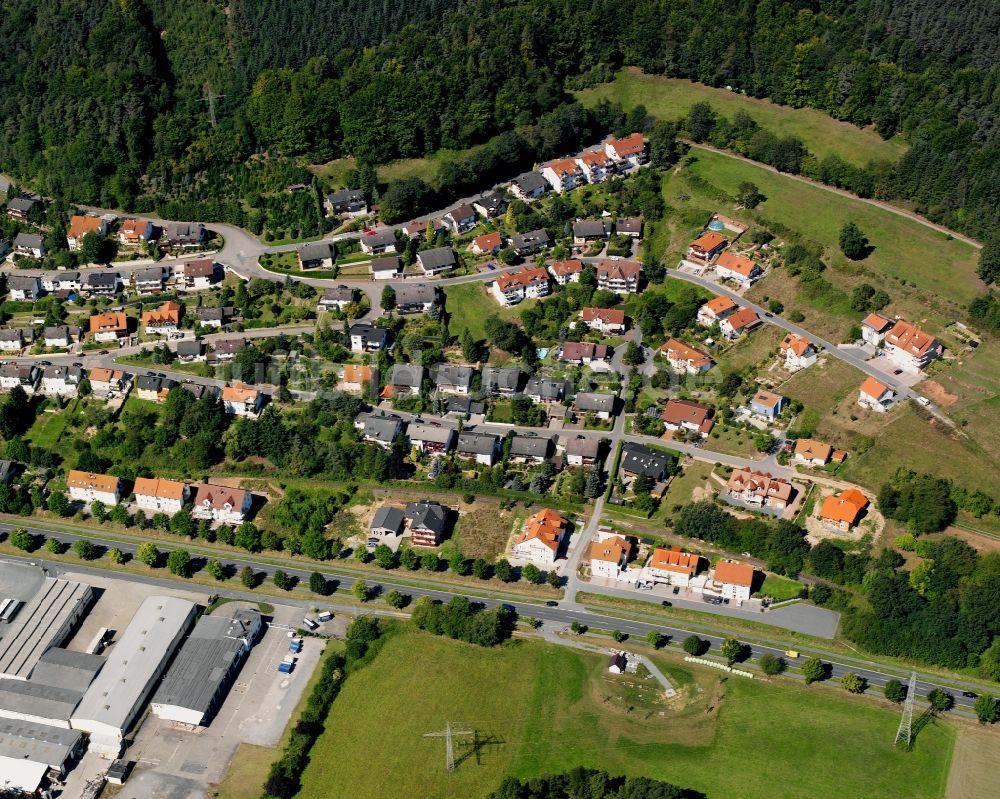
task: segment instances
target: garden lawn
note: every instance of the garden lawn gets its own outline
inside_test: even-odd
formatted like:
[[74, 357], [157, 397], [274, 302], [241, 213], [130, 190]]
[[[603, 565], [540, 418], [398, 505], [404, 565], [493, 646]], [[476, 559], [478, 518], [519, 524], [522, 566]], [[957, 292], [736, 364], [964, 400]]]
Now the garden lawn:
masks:
[[694, 103], [706, 101], [719, 113], [731, 119], [740, 110], [749, 113], [758, 124], [780, 136], [796, 135], [820, 158], [834, 154], [855, 165], [863, 166], [872, 160], [897, 161], [907, 149], [907, 143], [899, 135], [886, 142], [871, 128], [862, 129], [847, 122], [839, 121], [815, 109], [797, 109], [718, 88], [714, 88], [686, 80], [646, 74], [633, 67], [620, 71], [613, 82], [599, 85], [576, 93], [577, 98], [586, 106], [593, 107], [601, 100], [621, 103], [626, 111], [642, 103], [657, 119], [672, 120], [685, 116]]
[[521, 310], [544, 300], [534, 300], [530, 299], [510, 308], [502, 308], [481, 281], [445, 286], [445, 308], [449, 317], [449, 332], [460, 339], [467, 328], [475, 340], [482, 341], [486, 339], [485, 322], [487, 318], [497, 316], [504, 320], [519, 323]]
[[[523, 640], [492, 651], [411, 631], [389, 640], [375, 662], [349, 678], [335, 704], [303, 777], [302, 799], [350, 796], [354, 799], [418, 796], [422, 799], [477, 799], [495, 789], [507, 772], [524, 778], [584, 766], [663, 779], [716, 796], [739, 796], [748, 799], [799, 799], [803, 796], [929, 799], [943, 796], [954, 739], [951, 729], [940, 723], [923, 729], [911, 753], [892, 748], [899, 711], [849, 699], [841, 689], [780, 680], [771, 685], [732, 678], [721, 686], [716, 673], [680, 666], [673, 656], [660, 658], [687, 698], [685, 707], [654, 710], [644, 702], [630, 712], [618, 700], [621, 685], [605, 670], [605, 657]], [[481, 742], [478, 758], [470, 754], [467, 738], [457, 738], [457, 770], [449, 775], [444, 767], [444, 741], [423, 734], [442, 729], [448, 720], [466, 722]]]
[[769, 596], [778, 601], [790, 599], [798, 597], [803, 587], [799, 582], [785, 578], [776, 575], [768, 574], [758, 592], [764, 595]]

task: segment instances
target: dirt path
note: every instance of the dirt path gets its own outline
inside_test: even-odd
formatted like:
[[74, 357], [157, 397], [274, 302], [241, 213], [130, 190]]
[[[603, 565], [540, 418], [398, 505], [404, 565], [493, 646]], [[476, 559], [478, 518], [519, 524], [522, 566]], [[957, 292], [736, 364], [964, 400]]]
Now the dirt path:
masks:
[[1000, 734], [970, 723], [961, 725], [958, 732], [947, 783], [946, 799], [979, 799], [997, 795], [997, 775], [1000, 771]]

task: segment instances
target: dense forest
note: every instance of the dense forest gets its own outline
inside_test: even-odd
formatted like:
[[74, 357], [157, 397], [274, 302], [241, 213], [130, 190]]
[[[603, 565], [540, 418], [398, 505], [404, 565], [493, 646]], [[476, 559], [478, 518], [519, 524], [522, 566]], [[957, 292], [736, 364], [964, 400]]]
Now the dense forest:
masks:
[[[981, 0], [956, 5], [920, 0], [745, 0], [739, 3], [636, 0], [625, 15], [612, 0], [523, 0], [519, 2], [427, 0], [407, 2], [241, 0], [227, 5], [220, 0], [9, 0], [0, 23], [7, 54], [0, 65], [0, 162], [5, 170], [67, 199], [146, 208], [220, 189], [238, 197], [248, 159], [293, 157], [316, 162], [349, 153], [368, 164], [480, 143], [511, 129], [527, 127], [568, 102], [567, 86], [582, 86], [622, 65], [732, 87], [791, 106], [811, 106], [858, 125], [873, 124], [883, 136], [905, 133], [912, 147], [896, 166], [875, 165], [881, 194], [911, 200], [931, 217], [977, 235], [994, 232], [1000, 213], [1000, 99], [995, 37], [1000, 25], [1000, 4]], [[233, 211], [220, 204], [215, 213], [232, 217]]]

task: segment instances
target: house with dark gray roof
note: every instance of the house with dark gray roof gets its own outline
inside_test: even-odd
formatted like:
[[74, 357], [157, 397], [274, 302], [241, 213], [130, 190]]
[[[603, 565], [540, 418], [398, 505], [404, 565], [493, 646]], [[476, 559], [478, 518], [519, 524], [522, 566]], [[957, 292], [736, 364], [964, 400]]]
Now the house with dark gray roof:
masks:
[[335, 308], [341, 310], [354, 301], [357, 293], [355, 288], [344, 285], [340, 285], [325, 288], [323, 294], [318, 303], [319, 310], [329, 310]]
[[528, 379], [524, 392], [534, 403], [547, 402], [559, 402], [565, 397], [566, 389], [566, 381], [540, 376], [536, 376]]
[[540, 464], [550, 455], [552, 448], [552, 440], [548, 437], [530, 433], [518, 433], [512, 438], [509, 454], [510, 461], [515, 463]]
[[406, 284], [395, 289], [396, 295], [396, 308], [398, 312], [403, 314], [424, 312], [428, 312], [436, 304], [438, 297], [438, 288], [424, 284]]
[[476, 222], [476, 211], [473, 206], [467, 204], [463, 204], [445, 214], [443, 220], [452, 230], [455, 234], [459, 234], [468, 230], [475, 226]]
[[24, 346], [24, 340], [21, 328], [8, 328], [6, 329], [0, 329], [0, 351], [19, 352]]
[[454, 429], [437, 422], [425, 422], [414, 420], [407, 426], [407, 434], [411, 444], [425, 454], [438, 454], [446, 452], [450, 449], [455, 435]]
[[643, 445], [628, 442], [622, 447], [621, 470], [626, 476], [631, 477], [645, 476], [655, 481], [659, 481], [663, 479], [671, 459], [667, 453], [655, 450]]
[[14, 197], [7, 200], [7, 214], [9, 218], [24, 222], [28, 220], [28, 216], [36, 204], [35, 200], [25, 197]]
[[600, 439], [595, 436], [588, 436], [576, 435], [561, 442], [565, 451], [567, 466], [591, 466], [599, 459], [601, 444]]
[[363, 191], [359, 189], [345, 189], [327, 194], [324, 200], [324, 207], [328, 214], [352, 217], [364, 216], [369, 212], [368, 204]]
[[391, 280], [402, 276], [403, 269], [402, 260], [397, 256], [388, 256], [374, 259], [370, 262], [370, 266], [373, 280]]
[[612, 223], [608, 220], [578, 220], [572, 224], [573, 240], [573, 244], [580, 245], [593, 241], [605, 239], [609, 238], [612, 230]]
[[350, 347], [352, 352], [360, 353], [367, 352], [373, 352], [387, 347], [388, 337], [388, 330], [383, 327], [363, 322], [359, 322], [352, 325], [349, 329]]
[[548, 188], [548, 183], [540, 173], [534, 171], [521, 174], [511, 182], [511, 190], [513, 194], [523, 201], [529, 202], [542, 196]]
[[161, 291], [163, 288], [165, 277], [163, 267], [154, 266], [138, 270], [132, 274], [135, 288], [138, 293], [151, 293]]
[[90, 296], [110, 296], [116, 294], [119, 290], [121, 286], [121, 276], [116, 272], [95, 272], [88, 273], [82, 287]]
[[447, 512], [439, 503], [426, 500], [408, 503], [404, 512], [405, 524], [411, 535], [411, 545], [433, 547], [439, 545], [443, 539], [447, 524]]
[[434, 275], [457, 266], [457, 259], [455, 254], [450, 246], [445, 246], [426, 250], [418, 252], [416, 257], [425, 275]]
[[468, 418], [473, 415], [481, 415], [485, 413], [485, 404], [479, 401], [473, 400], [471, 396], [449, 395], [445, 398], [445, 404], [444, 412], [448, 415], [453, 415], [462, 418]]
[[615, 232], [620, 235], [624, 235], [633, 238], [641, 238], [643, 229], [643, 221], [642, 217], [620, 217], [616, 220], [615, 227]]
[[510, 396], [519, 391], [524, 374], [516, 367], [488, 367], [483, 370], [482, 379], [482, 391], [488, 396]]
[[362, 251], [371, 254], [379, 254], [387, 252], [397, 252], [399, 248], [399, 244], [393, 231], [388, 229], [384, 229], [367, 234], [363, 234], [360, 239], [360, 244]]
[[41, 286], [39, 278], [35, 276], [14, 275], [10, 275], [7, 280], [7, 286], [10, 298], [13, 300], [35, 300], [41, 295]]
[[364, 421], [364, 425], [362, 429], [362, 436], [365, 441], [376, 443], [386, 449], [390, 448], [396, 437], [402, 433], [405, 424], [399, 416], [384, 414], [376, 415], [367, 415]]
[[328, 242], [315, 242], [302, 245], [297, 251], [297, 256], [300, 268], [304, 270], [315, 269], [333, 269], [336, 256], [336, 250], [334, 245]]
[[443, 363], [434, 365], [431, 370], [432, 378], [438, 391], [451, 394], [468, 395], [470, 391], [474, 373], [471, 367]]
[[212, 307], [200, 306], [192, 309], [188, 309], [188, 313], [193, 316], [198, 324], [205, 327], [211, 327], [220, 329], [233, 318], [235, 311], [233, 306]]
[[491, 466], [496, 462], [500, 448], [500, 438], [494, 434], [472, 431], [464, 431], [459, 435], [456, 454], [460, 457], [472, 460], [482, 465]]
[[615, 413], [615, 398], [614, 394], [585, 392], [580, 392], [575, 396], [573, 409], [578, 413], [589, 414], [594, 414], [597, 418], [607, 420]]
[[13, 247], [16, 254], [36, 258], [42, 258], [46, 252], [43, 236], [36, 234], [32, 234], [21, 232], [15, 236]]
[[405, 520], [403, 511], [398, 508], [387, 506], [382, 506], [376, 512], [370, 525], [369, 535], [373, 538], [380, 539], [393, 536], [399, 536], [403, 531]]
[[168, 249], [186, 249], [198, 247], [204, 243], [207, 233], [205, 227], [201, 223], [178, 222], [169, 222], [163, 225], [160, 243], [161, 248]]
[[501, 194], [497, 192], [490, 192], [483, 195], [473, 202], [473, 207], [477, 213], [488, 219], [492, 219], [501, 215], [506, 211], [508, 204], [507, 199]]
[[178, 359], [185, 363], [189, 363], [203, 358], [204, 350], [204, 344], [201, 340], [195, 339], [185, 339], [178, 342], [176, 348], [176, 352]]
[[518, 255], [525, 256], [533, 254], [543, 249], [548, 246], [550, 239], [549, 235], [545, 229], [538, 229], [531, 231], [515, 235], [511, 241], [511, 246]]
[[398, 363], [393, 365], [390, 375], [383, 390], [383, 396], [387, 398], [400, 398], [408, 396], [419, 396], [425, 373], [424, 367], [413, 364]]

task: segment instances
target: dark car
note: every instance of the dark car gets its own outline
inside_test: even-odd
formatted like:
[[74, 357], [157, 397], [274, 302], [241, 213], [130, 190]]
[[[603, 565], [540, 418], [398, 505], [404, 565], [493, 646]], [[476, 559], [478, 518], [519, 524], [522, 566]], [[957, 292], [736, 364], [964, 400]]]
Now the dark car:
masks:
[[500, 605], [502, 609], [512, 614], [516, 614], [516, 608], [512, 605], [508, 603], [504, 603]]
[[673, 604], [668, 600], [663, 600], [660, 604], [664, 607], [669, 607]]
[[962, 696], [967, 698], [974, 699], [978, 698], [978, 694], [974, 692], [970, 691], [963, 691]]
[[675, 595], [679, 594], [679, 590], [680, 590], [679, 586], [674, 586], [672, 591], [673, 595]]
[[550, 600], [545, 602], [546, 607], [556, 607], [558, 606], [558, 602], [556, 601]]
[[105, 349], [103, 349], [98, 352], [99, 355], [108, 355], [109, 353], [109, 351]]

